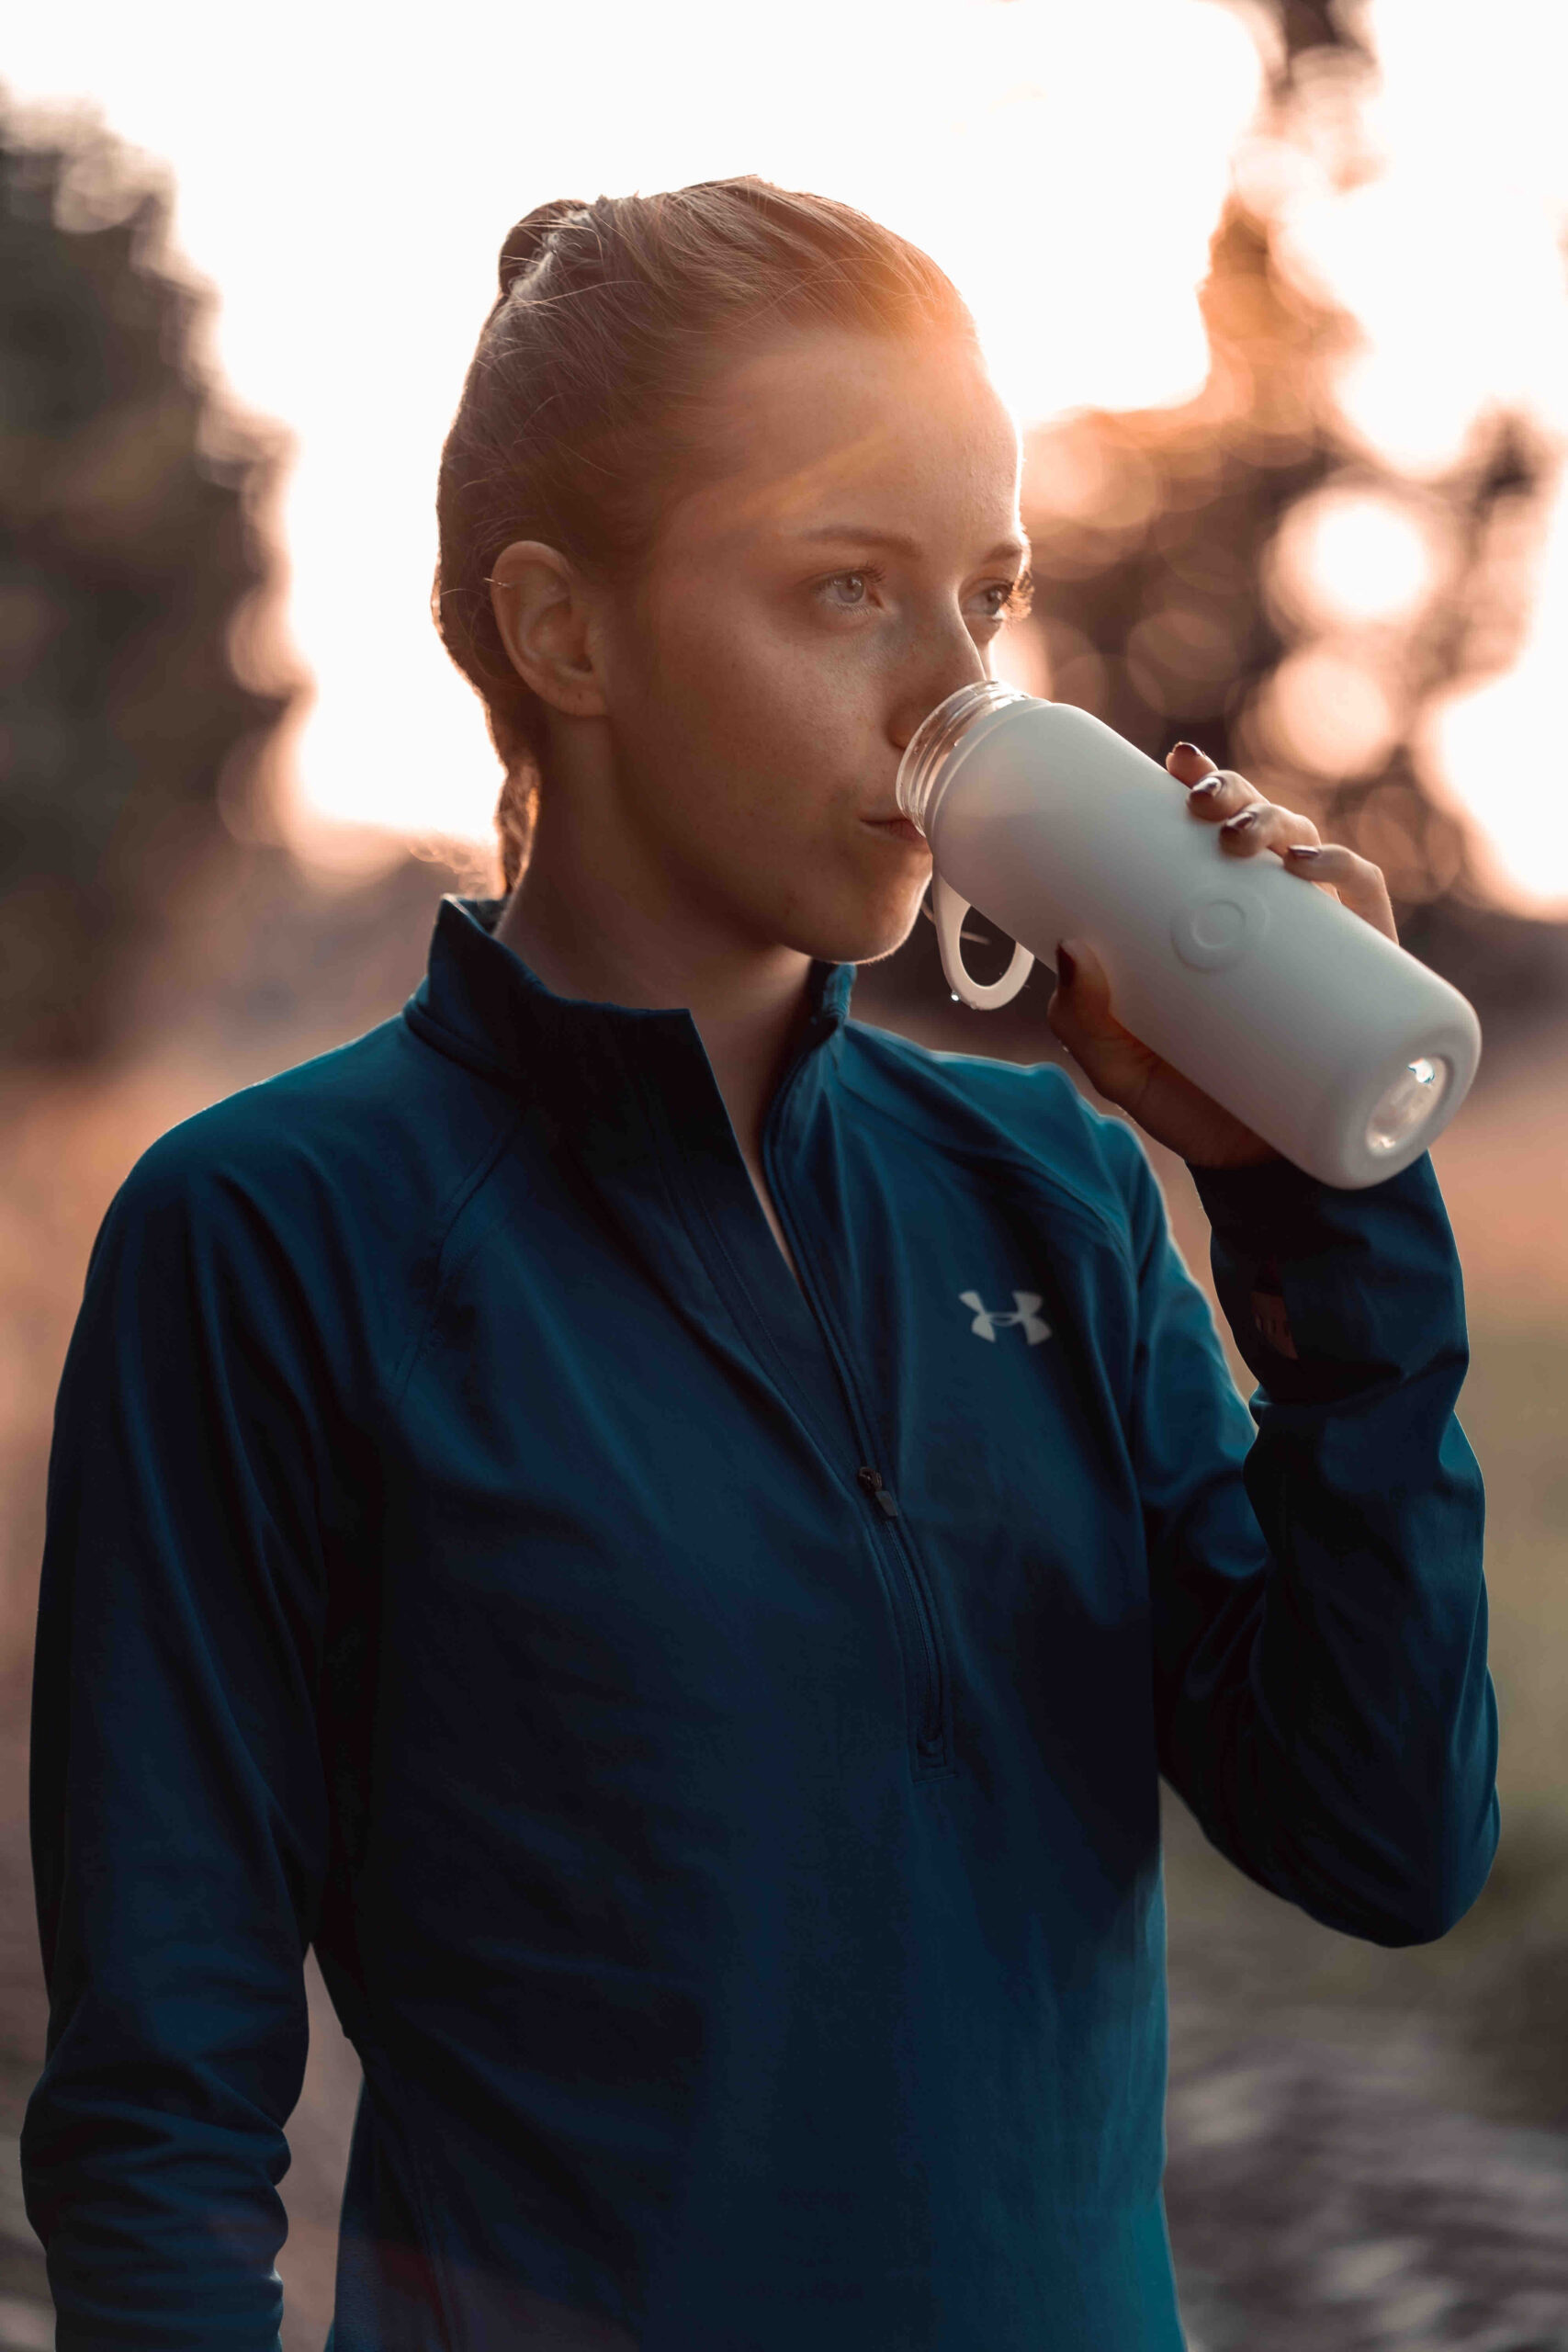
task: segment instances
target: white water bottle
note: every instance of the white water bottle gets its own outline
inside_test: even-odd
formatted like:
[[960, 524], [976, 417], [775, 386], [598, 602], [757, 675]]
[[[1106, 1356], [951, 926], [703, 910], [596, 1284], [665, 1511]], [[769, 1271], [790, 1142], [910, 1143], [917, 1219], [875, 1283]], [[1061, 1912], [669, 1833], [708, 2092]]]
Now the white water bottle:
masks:
[[[905, 751], [897, 783], [898, 808], [929, 839], [935, 865], [933, 905], [944, 971], [955, 995], [980, 1010], [1007, 1003], [1022, 985], [1036, 955], [1050, 962], [1062, 937], [1084, 937], [1101, 956], [1121, 1023], [1290, 1160], [1329, 1185], [1356, 1190], [1397, 1173], [1428, 1146], [1459, 1108], [1474, 1075], [1482, 1041], [1474, 1009], [1449, 984], [1266, 850], [1241, 860], [1223, 851], [1214, 827], [1193, 821], [1181, 784], [1092, 715], [986, 681], [958, 690], [928, 716]], [[960, 930], [971, 904], [1020, 944], [1002, 980], [982, 988], [964, 970]]]

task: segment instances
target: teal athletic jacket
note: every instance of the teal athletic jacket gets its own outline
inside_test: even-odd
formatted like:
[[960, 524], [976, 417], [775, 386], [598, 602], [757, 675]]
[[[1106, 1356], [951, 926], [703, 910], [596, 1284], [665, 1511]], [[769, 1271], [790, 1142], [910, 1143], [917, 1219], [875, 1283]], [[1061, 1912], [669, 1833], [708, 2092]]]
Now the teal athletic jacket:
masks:
[[1460, 1274], [1430, 1164], [1349, 1194], [1284, 1165], [1198, 1176], [1226, 1312], [1261, 1384], [1247, 1412], [1132, 1129], [1087, 1107], [1061, 1071], [935, 1055], [847, 1019], [851, 969], [816, 968], [811, 1024], [767, 1117], [764, 1161], [801, 1285], [770, 1237], [690, 1015], [559, 1000], [491, 935], [499, 901], [446, 899], [424, 982], [399, 1019], [185, 1121], [139, 1160], [100, 1230], [59, 1400], [37, 1672], [34, 1830], [51, 2035], [24, 2141], [29, 2211], [48, 2248], [62, 2352], [266, 2352], [278, 2338], [285, 2132], [306, 2058], [302, 1958], [312, 1942], [366, 2074], [344, 2210], [334, 2352], [1164, 2352], [1182, 2343], [1161, 2199], [1166, 2035], [1158, 1784], [1162, 1771], [1241, 1870], [1324, 1922], [1385, 1945], [1440, 1936], [1476, 1896], [1495, 1845], [1495, 1712], [1485, 1667], [1481, 1481], [1452, 1410], [1466, 1363]]

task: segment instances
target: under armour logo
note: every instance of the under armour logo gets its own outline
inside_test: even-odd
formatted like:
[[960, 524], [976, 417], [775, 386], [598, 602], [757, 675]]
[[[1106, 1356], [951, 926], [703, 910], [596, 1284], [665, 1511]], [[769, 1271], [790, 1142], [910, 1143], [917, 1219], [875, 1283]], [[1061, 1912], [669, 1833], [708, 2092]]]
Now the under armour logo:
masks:
[[1041, 1295], [1013, 1291], [1014, 1312], [994, 1312], [987, 1308], [979, 1293], [970, 1290], [959, 1295], [963, 1304], [973, 1312], [971, 1329], [976, 1335], [994, 1343], [1000, 1329], [1017, 1326], [1023, 1329], [1028, 1345], [1032, 1347], [1051, 1337], [1050, 1326], [1041, 1317], [1038, 1311], [1043, 1304]]

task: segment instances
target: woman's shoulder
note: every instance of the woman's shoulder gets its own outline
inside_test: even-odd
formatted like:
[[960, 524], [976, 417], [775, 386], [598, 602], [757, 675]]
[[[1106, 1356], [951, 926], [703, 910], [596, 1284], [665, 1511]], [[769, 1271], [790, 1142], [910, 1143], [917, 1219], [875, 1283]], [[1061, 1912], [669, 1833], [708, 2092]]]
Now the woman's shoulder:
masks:
[[168, 1128], [132, 1165], [115, 1199], [119, 1216], [217, 1226], [261, 1223], [301, 1240], [326, 1226], [422, 1233], [473, 1166], [483, 1161], [507, 1121], [507, 1106], [465, 1073], [456, 1073], [421, 1047], [399, 1016], [343, 1045], [222, 1096]]

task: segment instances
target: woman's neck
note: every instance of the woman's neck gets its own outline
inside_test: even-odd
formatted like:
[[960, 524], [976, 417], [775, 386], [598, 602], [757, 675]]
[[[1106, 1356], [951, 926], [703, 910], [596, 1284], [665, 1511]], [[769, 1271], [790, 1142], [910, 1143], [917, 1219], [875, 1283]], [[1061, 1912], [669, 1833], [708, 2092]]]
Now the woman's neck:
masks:
[[644, 1008], [685, 1007], [693, 1015], [761, 1205], [786, 1260], [789, 1254], [762, 1176], [761, 1140], [767, 1110], [807, 1018], [810, 958], [799, 950], [746, 942], [637, 874], [615, 871], [620, 860], [583, 858], [570, 831], [540, 822], [524, 874], [507, 901], [494, 933], [555, 994]]

